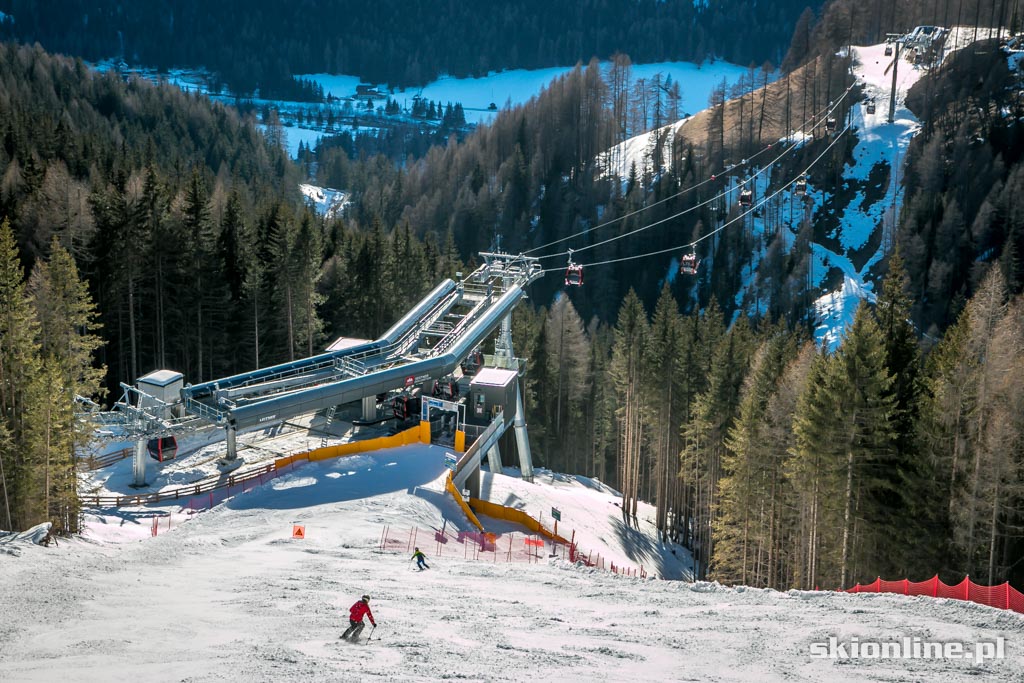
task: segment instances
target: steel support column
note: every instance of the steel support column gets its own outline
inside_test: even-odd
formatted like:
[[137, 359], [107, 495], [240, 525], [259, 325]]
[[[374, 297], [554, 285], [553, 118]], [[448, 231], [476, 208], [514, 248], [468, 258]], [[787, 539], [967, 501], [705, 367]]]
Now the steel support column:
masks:
[[495, 474], [500, 474], [502, 471], [502, 466], [499, 446], [496, 442], [488, 451], [487, 455], [488, 457], [488, 462], [490, 471]]
[[134, 449], [133, 472], [133, 487], [144, 487], [148, 485], [146, 481], [146, 460], [147, 456], [146, 449], [146, 439], [142, 438], [135, 442]]
[[521, 475], [524, 480], [532, 482], [534, 473], [532, 463], [532, 459], [526, 426], [524, 408], [518, 381], [517, 378], [516, 399], [516, 412], [513, 423], [520, 460]]
[[237, 457], [236, 434], [237, 431], [235, 427], [229, 424], [225, 427], [226, 431], [226, 451], [225, 461], [234, 461]]

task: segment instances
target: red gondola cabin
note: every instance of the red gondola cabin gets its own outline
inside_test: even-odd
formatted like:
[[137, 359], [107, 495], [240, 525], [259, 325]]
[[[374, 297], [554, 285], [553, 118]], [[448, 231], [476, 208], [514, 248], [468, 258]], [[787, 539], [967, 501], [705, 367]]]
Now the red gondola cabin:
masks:
[[680, 273], [686, 275], [696, 275], [700, 262], [694, 253], [689, 253], [682, 256], [680, 262]]
[[583, 266], [570, 263], [567, 268], [565, 275], [565, 286], [582, 286], [584, 281]]
[[151, 457], [159, 462], [174, 459], [177, 453], [177, 445], [176, 438], [174, 435], [150, 439], [147, 443], [147, 449]]

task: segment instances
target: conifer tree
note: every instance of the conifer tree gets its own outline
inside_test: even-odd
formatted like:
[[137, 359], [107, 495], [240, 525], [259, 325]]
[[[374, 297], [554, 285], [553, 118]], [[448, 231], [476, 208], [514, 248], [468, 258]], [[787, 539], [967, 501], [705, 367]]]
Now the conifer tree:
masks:
[[807, 383], [808, 373], [818, 354], [814, 344], [808, 341], [796, 352], [795, 356], [786, 366], [765, 409], [763, 434], [768, 455], [765, 470], [769, 483], [769, 501], [766, 515], [768, 524], [765, 557], [766, 573], [764, 585], [782, 587], [798, 585], [796, 578], [799, 569], [803, 564], [801, 551], [805, 546], [800, 535], [801, 526], [805, 521], [802, 516], [794, 482], [790, 476], [792, 455], [795, 445], [793, 422], [799, 398]]
[[714, 523], [716, 534], [713, 563], [716, 578], [751, 585], [764, 585], [769, 573], [766, 569], [770, 557], [769, 548], [775, 518], [770, 512], [779, 492], [778, 481], [781, 471], [774, 461], [767, 414], [768, 406], [794, 348], [789, 336], [780, 330], [771, 332], [755, 354], [746, 378], [736, 420], [728, 435], [722, 462], [723, 477], [719, 483], [719, 511]]
[[41, 366], [36, 338], [38, 325], [25, 292], [23, 271], [9, 221], [5, 219], [0, 224], [0, 408], [5, 429], [0, 430], [0, 463], [5, 529], [21, 529], [32, 521], [28, 513], [32, 496], [31, 481], [34, 474], [21, 442], [28, 429], [31, 383], [39, 374]]
[[695, 515], [697, 576], [708, 577], [714, 547], [713, 524], [718, 505], [718, 484], [722, 474], [722, 458], [725, 451], [725, 441], [738, 409], [740, 391], [750, 355], [751, 333], [746, 318], [740, 318], [715, 350], [712, 356], [707, 388], [696, 400], [691, 421], [685, 427], [683, 458], [683, 477], [689, 477], [696, 494], [694, 509]]
[[800, 544], [793, 573], [795, 585], [805, 589], [814, 589], [825, 576], [822, 568], [828, 566], [825, 540], [832, 521], [825, 514], [833, 492], [837, 487], [835, 471], [825, 457], [825, 448], [829, 436], [825, 419], [831, 407], [831, 397], [823, 382], [829, 364], [835, 362], [833, 358], [820, 351], [813, 356], [803, 385], [799, 394], [793, 419], [794, 442], [787, 468], [787, 478], [792, 482], [796, 495], [798, 510]]
[[838, 533], [838, 537], [823, 538], [821, 558], [831, 560], [820, 577], [845, 587], [850, 578], [861, 573], [870, 574], [877, 566], [878, 557], [892, 550], [884, 541], [888, 537], [885, 500], [892, 492], [892, 483], [883, 476], [894, 467], [895, 434], [892, 425], [896, 402], [891, 391], [892, 379], [886, 369], [882, 334], [866, 305], [861, 304], [840, 348], [824, 362], [796, 416], [797, 459], [822, 464], [825, 474], [821, 520]]
[[678, 515], [681, 502], [676, 498], [679, 488], [675, 483], [678, 476], [677, 458], [681, 448], [680, 426], [686, 418], [683, 405], [685, 397], [682, 393], [679, 362], [682, 337], [682, 322], [677, 303], [666, 285], [656, 305], [645, 354], [647, 415], [650, 429], [654, 468], [651, 478], [653, 485], [653, 501], [656, 506], [656, 526], [665, 541], [669, 537], [669, 514]]
[[589, 388], [588, 364], [590, 355], [589, 343], [584, 330], [583, 323], [567, 295], [558, 295], [550, 308], [545, 323], [545, 339], [547, 343], [548, 383], [545, 390], [549, 393], [551, 413], [549, 423], [557, 443], [555, 447], [560, 456], [559, 471], [578, 472], [583, 453], [582, 414]]
[[907, 291], [909, 282], [898, 247], [889, 260], [889, 271], [882, 285], [882, 290], [875, 308], [875, 315], [884, 339], [885, 365], [893, 380], [889, 393], [893, 399], [893, 414], [891, 422], [894, 433], [893, 466], [878, 476], [889, 480], [890, 487], [884, 503], [889, 511], [891, 532], [901, 542], [892, 544], [892, 551], [879, 559], [879, 573], [903, 576], [911, 572], [911, 561], [923, 565], [933, 559], [934, 536], [924, 531], [933, 512], [930, 505], [924, 504], [933, 483], [932, 473], [920, 452], [918, 433], [922, 384], [921, 355], [916, 333], [910, 320], [912, 303]]
[[[94, 365], [94, 355], [103, 343], [96, 334], [99, 330], [95, 308], [85, 282], [80, 278], [73, 258], [55, 236], [51, 244], [49, 261], [37, 263], [27, 286], [39, 325], [39, 346], [44, 368], [37, 386], [36, 420], [33, 431], [35, 444], [45, 471], [42, 496], [47, 518], [55, 522], [57, 531], [74, 533], [78, 530], [77, 480], [75, 474], [75, 451], [89, 439], [88, 426], [74, 419], [73, 410], [76, 395], [97, 399], [105, 369]], [[29, 438], [28, 450], [32, 450], [33, 439]]]
[[623, 522], [628, 526], [635, 524], [640, 482], [640, 460], [645, 438], [642, 428], [642, 383], [644, 378], [643, 353], [649, 326], [646, 312], [638, 296], [631, 288], [620, 307], [612, 353], [611, 374], [616, 390], [619, 406], [616, 412], [618, 431], [618, 488], [622, 493], [622, 508]]
[[610, 379], [610, 367], [614, 337], [614, 330], [593, 320], [588, 329], [588, 336], [591, 342], [591, 355], [589, 370], [592, 378], [591, 387], [589, 419], [589, 439], [590, 449], [585, 473], [602, 481], [613, 481], [615, 477], [612, 468], [615, 462], [616, 408], [616, 394], [614, 386]]
[[969, 302], [955, 325], [929, 358], [929, 396], [925, 413], [929, 438], [926, 444], [947, 492], [951, 543], [955, 553], [949, 568], [995, 581], [1012, 562], [1005, 559], [1019, 516], [1012, 512], [1020, 506], [1024, 432], [1019, 406], [1022, 399], [1024, 344], [1019, 301], [1008, 305], [1002, 272], [997, 266], [990, 269], [976, 295]]

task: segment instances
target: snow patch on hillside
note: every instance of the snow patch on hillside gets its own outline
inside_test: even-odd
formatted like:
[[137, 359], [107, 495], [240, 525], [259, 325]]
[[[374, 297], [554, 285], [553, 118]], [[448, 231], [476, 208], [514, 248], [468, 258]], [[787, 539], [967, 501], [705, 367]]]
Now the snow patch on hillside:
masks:
[[339, 216], [350, 203], [347, 192], [330, 188], [325, 188], [310, 184], [300, 184], [299, 189], [308, 202], [319, 215], [329, 219]]
[[[842, 279], [837, 288], [827, 292], [815, 302], [817, 321], [815, 332], [816, 340], [832, 349], [837, 347], [861, 300], [874, 300], [874, 285], [868, 278], [870, 270], [884, 255], [887, 239], [902, 204], [901, 186], [908, 145], [920, 129], [920, 124], [905, 105], [906, 93], [924, 75], [921, 69], [901, 59], [897, 65], [895, 106], [892, 123], [888, 123], [892, 85], [893, 57], [884, 55], [884, 44], [852, 47], [855, 60], [853, 72], [864, 93], [864, 99], [851, 109], [851, 123], [858, 142], [852, 152], [853, 164], [844, 168], [844, 185], [839, 192], [857, 188], [850, 197], [836, 198], [831, 192], [815, 198], [814, 212], [818, 213], [827, 208], [838, 220], [838, 227], [828, 237], [838, 242], [841, 251], [834, 251], [820, 244], [814, 244], [816, 284], [823, 285], [834, 269], [841, 271]], [[855, 254], [867, 248], [872, 241], [876, 246], [868, 253]], [[881, 185], [870, 185], [873, 179], [884, 178]], [[869, 102], [875, 106], [875, 113], [868, 113]], [[872, 198], [865, 197], [870, 190]]]
[[[603, 155], [599, 161], [603, 170], [602, 177], [616, 176], [625, 181], [635, 167], [638, 179], [650, 174], [655, 177], [667, 171], [671, 164], [671, 153], [673, 141], [678, 132], [692, 117], [687, 117], [676, 122], [631, 138], [614, 146]], [[659, 168], [653, 168], [652, 159], [660, 158]]]

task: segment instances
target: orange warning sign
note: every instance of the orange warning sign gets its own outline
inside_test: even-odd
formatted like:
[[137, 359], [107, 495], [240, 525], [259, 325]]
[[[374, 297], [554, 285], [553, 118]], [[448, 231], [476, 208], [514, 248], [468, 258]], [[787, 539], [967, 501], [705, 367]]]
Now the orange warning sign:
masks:
[[292, 538], [295, 539], [304, 539], [305, 535], [303, 525], [293, 525]]

